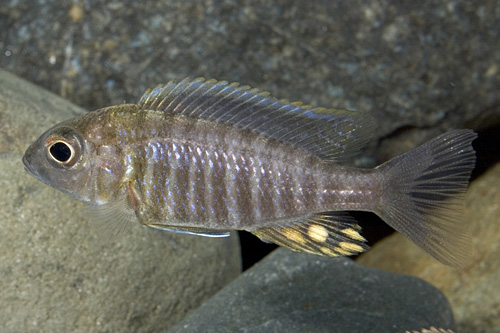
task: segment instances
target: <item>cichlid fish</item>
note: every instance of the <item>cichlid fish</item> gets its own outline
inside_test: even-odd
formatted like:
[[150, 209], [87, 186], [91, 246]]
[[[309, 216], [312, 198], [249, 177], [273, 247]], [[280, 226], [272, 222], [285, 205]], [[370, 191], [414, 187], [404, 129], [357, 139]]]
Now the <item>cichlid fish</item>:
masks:
[[231, 83], [199, 78], [171, 82], [146, 91], [138, 103], [107, 107], [58, 124], [47, 131], [27, 149], [23, 159], [26, 170], [37, 179], [93, 207], [95, 215], [104, 221], [135, 222], [157, 229], [215, 237], [229, 236], [229, 230], [246, 230], [265, 240], [294, 250], [329, 256], [353, 255], [367, 249], [358, 224], [348, 211], [372, 211], [445, 265], [462, 266], [469, 257], [469, 233], [462, 215], [463, 199], [476, 158], [471, 143], [477, 135], [470, 130], [453, 130], [373, 169], [362, 169], [342, 166], [342, 162], [349, 159], [368, 142], [374, 129], [374, 119], [365, 113], [312, 107], [273, 98], [268, 93]]

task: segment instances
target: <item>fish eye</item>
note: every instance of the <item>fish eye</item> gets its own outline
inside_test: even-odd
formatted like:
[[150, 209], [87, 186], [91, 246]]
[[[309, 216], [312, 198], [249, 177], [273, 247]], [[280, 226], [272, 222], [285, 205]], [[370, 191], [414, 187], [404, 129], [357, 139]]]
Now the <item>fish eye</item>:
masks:
[[68, 163], [74, 155], [74, 151], [72, 147], [67, 143], [63, 141], [56, 141], [49, 146], [48, 149], [51, 157], [57, 162], [64, 164]]
[[78, 132], [71, 128], [63, 127], [59, 127], [49, 133], [45, 139], [45, 149], [44, 153], [46, 159], [54, 168], [72, 169], [79, 167], [85, 157], [84, 154], [84, 140]]

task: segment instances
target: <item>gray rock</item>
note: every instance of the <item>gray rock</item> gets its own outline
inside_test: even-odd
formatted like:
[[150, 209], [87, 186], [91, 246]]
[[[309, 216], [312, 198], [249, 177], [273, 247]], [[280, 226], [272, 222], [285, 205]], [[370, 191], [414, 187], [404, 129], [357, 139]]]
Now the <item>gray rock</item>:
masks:
[[433, 326], [437, 327], [454, 328], [452, 313], [447, 301], [441, 292], [432, 286], [415, 277], [393, 274], [361, 266], [346, 258], [328, 258], [296, 253], [283, 249], [278, 249], [252, 268], [228, 285], [184, 320], [174, 327], [170, 332], [401, 332]]
[[226, 239], [212, 239], [161, 232], [137, 225], [111, 241], [99, 234], [101, 229], [86, 220], [82, 205], [34, 179], [24, 171], [21, 159], [25, 148], [47, 128], [59, 121], [85, 112], [69, 102], [0, 70], [0, 201], [2, 205], [0, 212], [0, 331], [8, 332], [157, 332], [166, 330], [239, 274], [240, 268], [240, 256], [237, 236]]
[[0, 65], [89, 109], [93, 109], [126, 101], [134, 103], [146, 88], [176, 78], [199, 76], [242, 82], [272, 92], [275, 96], [322, 106], [333, 106], [370, 112], [380, 121], [373, 145], [359, 164], [372, 165], [407, 150], [431, 137], [453, 128], [491, 126], [500, 122], [500, 67], [498, 63], [500, 56], [500, 14], [497, 1], [471, 0], [417, 1], [322, 1], [306, 2], [301, 0], [153, 1], [146, 5], [135, 0], [109, 1], [90, 0], [69, 2], [47, 0], [43, 1], [11, 1], [0, 9]]

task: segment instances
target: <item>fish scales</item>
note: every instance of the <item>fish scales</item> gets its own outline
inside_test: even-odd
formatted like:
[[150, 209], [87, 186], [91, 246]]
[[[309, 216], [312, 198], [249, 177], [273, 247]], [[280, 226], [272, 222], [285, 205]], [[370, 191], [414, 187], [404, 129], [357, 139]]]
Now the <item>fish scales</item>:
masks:
[[[315, 157], [272, 140], [265, 140], [251, 131], [240, 131], [222, 124], [215, 130], [205, 121], [181, 116], [165, 128], [164, 115], [154, 112], [150, 115], [140, 110], [144, 117], [132, 117], [130, 121], [125, 121], [134, 111], [125, 110], [112, 113], [112, 121], [120, 134], [118, 140], [124, 151], [123, 163], [126, 169], [134, 170], [128, 180], [138, 182], [141, 205], [141, 222], [145, 224], [161, 219], [175, 221], [176, 225], [195, 226], [201, 224], [215, 228], [236, 228], [252, 230], [292, 216], [300, 216], [325, 210], [368, 209], [365, 198], [356, 198], [363, 195], [363, 179], [348, 173], [344, 174], [339, 166], [335, 171], [330, 164], [320, 163], [318, 167], [311, 169], [311, 165], [319, 164]], [[365, 173], [374, 174], [370, 171], [360, 170], [360, 177]], [[140, 132], [127, 130], [127, 128], [141, 128]]]
[[366, 113], [312, 107], [273, 98], [267, 93], [233, 83], [198, 78], [171, 82], [146, 91], [138, 103], [107, 107], [60, 123], [45, 132], [27, 150], [23, 158], [26, 170], [36, 178], [91, 206], [94, 218], [111, 223], [136, 222], [157, 229], [213, 237], [229, 237], [229, 230], [247, 230], [262, 239], [294, 250], [329, 256], [352, 255], [367, 249], [359, 224], [349, 212], [353, 210], [372, 211], [445, 265], [461, 267], [470, 259], [470, 235], [462, 213], [463, 201], [475, 159], [472, 142], [477, 136], [470, 130], [454, 130], [437, 137], [417, 148], [371, 169], [351, 168], [343, 165], [368, 142], [375, 127], [375, 120]]

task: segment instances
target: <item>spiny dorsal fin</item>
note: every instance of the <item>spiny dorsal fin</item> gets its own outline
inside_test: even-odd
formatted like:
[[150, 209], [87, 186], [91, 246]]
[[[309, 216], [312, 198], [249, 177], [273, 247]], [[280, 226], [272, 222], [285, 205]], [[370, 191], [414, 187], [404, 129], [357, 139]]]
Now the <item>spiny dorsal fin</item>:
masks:
[[198, 78], [179, 81], [172, 81], [164, 85], [160, 85], [153, 89], [148, 89], [141, 98], [138, 104], [141, 109], [158, 110], [200, 118], [236, 126], [253, 131], [268, 137], [302, 148], [323, 159], [339, 162], [347, 160], [360, 150], [368, 141], [373, 133], [374, 123], [373, 118], [364, 113], [335, 109], [315, 108], [297, 103], [290, 103], [286, 100], [277, 100], [265, 92], [235, 83]]
[[291, 226], [282, 226], [262, 228], [252, 232], [255, 235], [265, 241], [269, 241], [281, 246], [300, 252], [306, 252], [318, 255], [329, 256], [344, 256], [353, 255], [367, 250], [368, 246], [364, 244], [365, 240], [359, 233], [361, 229], [354, 219], [346, 213], [340, 212], [327, 213], [317, 214], [307, 218], [305, 221]]

